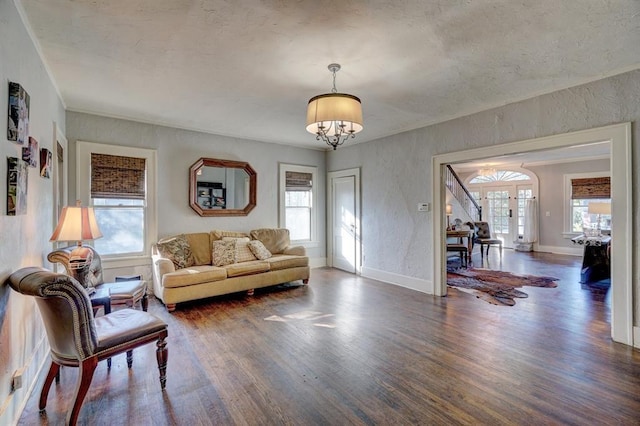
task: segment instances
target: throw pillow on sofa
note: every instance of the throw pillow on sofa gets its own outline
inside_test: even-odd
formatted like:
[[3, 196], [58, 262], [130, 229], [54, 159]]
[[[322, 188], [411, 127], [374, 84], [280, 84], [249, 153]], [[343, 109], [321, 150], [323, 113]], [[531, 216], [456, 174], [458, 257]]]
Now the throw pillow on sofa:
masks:
[[221, 240], [213, 241], [212, 248], [212, 265], [220, 267], [235, 263], [235, 250], [236, 244], [235, 240], [225, 241]]
[[261, 241], [257, 240], [253, 240], [248, 242], [248, 246], [251, 251], [256, 258], [260, 260], [264, 260], [272, 257], [272, 253], [267, 249]]
[[176, 269], [180, 269], [192, 266], [194, 265], [194, 259], [191, 248], [184, 234], [182, 234], [165, 240], [159, 241], [156, 246], [161, 256], [170, 259], [175, 265]]
[[256, 260], [256, 256], [254, 254], [250, 249], [248, 245], [250, 241], [248, 237], [243, 237], [239, 238], [233, 237], [223, 237], [222, 240], [225, 241], [235, 241], [235, 262], [238, 263]]

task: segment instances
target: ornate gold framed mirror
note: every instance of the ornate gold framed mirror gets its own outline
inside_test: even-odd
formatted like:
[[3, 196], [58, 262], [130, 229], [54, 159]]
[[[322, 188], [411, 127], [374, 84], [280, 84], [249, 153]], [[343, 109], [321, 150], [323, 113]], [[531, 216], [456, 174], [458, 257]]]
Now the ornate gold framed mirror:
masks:
[[208, 158], [201, 158], [189, 168], [189, 179], [190, 206], [196, 213], [203, 217], [214, 216], [246, 216], [256, 205], [257, 181], [257, 175], [254, 169], [246, 162]]

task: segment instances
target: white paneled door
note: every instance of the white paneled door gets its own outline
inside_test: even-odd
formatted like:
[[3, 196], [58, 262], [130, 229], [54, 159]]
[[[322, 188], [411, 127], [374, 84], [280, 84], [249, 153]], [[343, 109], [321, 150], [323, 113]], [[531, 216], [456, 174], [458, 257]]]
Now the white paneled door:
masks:
[[355, 176], [346, 176], [332, 179], [333, 209], [332, 216], [333, 220], [332, 243], [333, 241], [332, 266], [352, 273], [356, 272], [357, 254], [356, 243], [357, 245], [356, 195], [356, 187]]

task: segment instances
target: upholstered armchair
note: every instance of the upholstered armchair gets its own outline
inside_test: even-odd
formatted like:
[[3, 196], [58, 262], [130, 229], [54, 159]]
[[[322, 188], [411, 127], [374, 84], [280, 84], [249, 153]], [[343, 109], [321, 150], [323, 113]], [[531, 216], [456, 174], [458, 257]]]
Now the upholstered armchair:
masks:
[[495, 245], [499, 246], [500, 258], [502, 255], [502, 240], [492, 237], [490, 229], [488, 222], [481, 221], [474, 223], [475, 233], [473, 240], [474, 244], [480, 244], [480, 252], [483, 257], [484, 254], [483, 249], [485, 245], [487, 246], [486, 251], [486, 255], [488, 256], [490, 246]]
[[156, 354], [160, 376], [161, 389], [165, 390], [168, 352], [165, 340], [168, 334], [167, 324], [149, 313], [132, 309], [122, 309], [106, 315], [94, 318], [90, 300], [85, 289], [73, 278], [67, 275], [55, 273], [38, 267], [27, 267], [14, 272], [7, 280], [12, 289], [22, 294], [35, 297], [44, 323], [51, 350], [51, 365], [42, 389], [39, 404], [40, 411], [45, 409], [49, 390], [61, 366], [78, 367], [80, 370], [73, 403], [67, 415], [67, 424], [75, 425], [98, 362], [126, 351], [128, 367], [132, 368], [132, 349], [155, 341], [157, 346]]
[[109, 289], [112, 307], [121, 306], [134, 307], [139, 301], [143, 310], [147, 311], [148, 306], [147, 283], [143, 280], [121, 281], [110, 283], [104, 283], [100, 256], [94, 248], [85, 244], [82, 247], [92, 252], [90, 265], [79, 268], [75, 268], [70, 257], [71, 251], [78, 247], [74, 245], [67, 247], [58, 249], [51, 252], [46, 258], [53, 263], [59, 263], [63, 265], [68, 275], [74, 278], [82, 285], [86, 288], [94, 287], [96, 289], [105, 288]]

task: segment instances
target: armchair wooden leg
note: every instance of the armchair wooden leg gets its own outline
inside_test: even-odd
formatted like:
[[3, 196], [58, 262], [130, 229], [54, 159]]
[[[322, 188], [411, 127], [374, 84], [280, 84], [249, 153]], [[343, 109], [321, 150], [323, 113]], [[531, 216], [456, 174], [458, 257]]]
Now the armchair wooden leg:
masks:
[[49, 391], [54, 379], [59, 380], [59, 373], [60, 365], [52, 361], [49, 371], [47, 375], [41, 392], [39, 404], [39, 410], [42, 411], [45, 409]]
[[130, 370], [132, 368], [133, 358], [133, 350], [130, 350], [126, 352], [126, 355], [127, 365]]
[[309, 280], [308, 278], [306, 279], [304, 279], [302, 280], [303, 284], [308, 284]]
[[82, 361], [79, 367], [79, 376], [76, 388], [75, 396], [72, 408], [68, 413], [67, 418], [67, 425], [76, 425], [79, 413], [91, 383], [93, 375], [97, 366], [98, 362], [97, 356], [94, 356]]
[[160, 378], [161, 389], [164, 390], [166, 385], [166, 372], [168, 357], [168, 350], [166, 346], [167, 344], [165, 340], [167, 336], [165, 331], [165, 334], [160, 337], [157, 342], [157, 347], [156, 354], [158, 366], [159, 370]]
[[143, 311], [147, 312], [148, 308], [148, 296], [146, 292], [146, 290], [141, 300], [141, 304]]
[[176, 304], [166, 304], [166, 308], [168, 312], [172, 312], [176, 310]]

